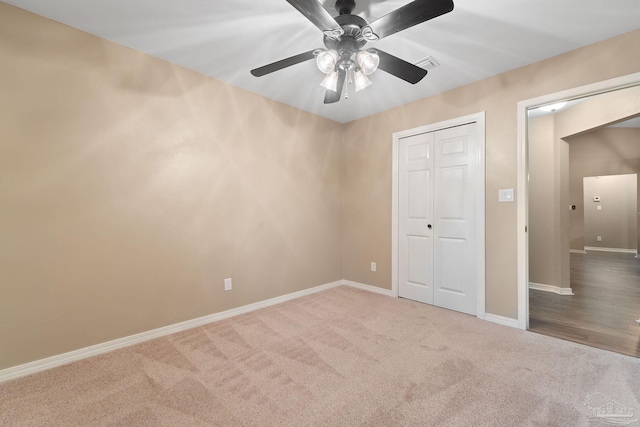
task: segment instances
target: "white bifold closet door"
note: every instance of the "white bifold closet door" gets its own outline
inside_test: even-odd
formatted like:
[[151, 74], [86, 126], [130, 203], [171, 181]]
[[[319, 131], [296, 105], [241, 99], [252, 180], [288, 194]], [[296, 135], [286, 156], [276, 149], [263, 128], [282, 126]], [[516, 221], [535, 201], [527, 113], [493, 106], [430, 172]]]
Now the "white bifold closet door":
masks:
[[478, 173], [479, 151], [475, 123], [403, 137], [399, 142], [399, 182], [398, 201], [399, 225], [398, 270], [399, 296], [410, 299], [474, 315], [477, 310], [476, 235], [477, 219], [477, 195], [474, 190]]

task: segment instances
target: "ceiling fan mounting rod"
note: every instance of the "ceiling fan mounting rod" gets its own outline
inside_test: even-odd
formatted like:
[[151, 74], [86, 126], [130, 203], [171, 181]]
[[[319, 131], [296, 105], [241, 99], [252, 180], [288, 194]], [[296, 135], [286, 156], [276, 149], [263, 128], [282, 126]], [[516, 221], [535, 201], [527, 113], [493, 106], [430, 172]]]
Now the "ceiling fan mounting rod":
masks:
[[337, 0], [335, 6], [336, 11], [341, 15], [350, 14], [355, 8], [355, 0]]

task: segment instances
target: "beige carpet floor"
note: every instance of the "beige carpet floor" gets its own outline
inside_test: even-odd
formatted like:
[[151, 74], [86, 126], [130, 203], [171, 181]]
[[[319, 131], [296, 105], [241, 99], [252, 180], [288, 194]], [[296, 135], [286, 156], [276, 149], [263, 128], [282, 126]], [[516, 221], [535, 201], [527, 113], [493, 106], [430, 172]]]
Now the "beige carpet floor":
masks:
[[[622, 355], [478, 320], [474, 317], [402, 299], [396, 299], [344, 286], [74, 363], [0, 385], [0, 426], [116, 426], [224, 426], [245, 425], [268, 426], [408, 425], [447, 426], [554, 426], [596, 425], [592, 418], [603, 408], [636, 412], [634, 417], [617, 417], [623, 421], [637, 420], [640, 413], [640, 359]], [[599, 421], [614, 419], [600, 412]]]

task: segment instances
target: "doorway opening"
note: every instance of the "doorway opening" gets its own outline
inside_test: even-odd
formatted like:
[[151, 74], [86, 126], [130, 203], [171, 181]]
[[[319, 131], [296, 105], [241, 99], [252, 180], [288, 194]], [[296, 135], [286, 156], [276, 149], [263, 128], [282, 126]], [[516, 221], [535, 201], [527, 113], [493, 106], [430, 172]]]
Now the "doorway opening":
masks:
[[[612, 204], [612, 195], [607, 195], [608, 207], [603, 203], [602, 195], [583, 196], [584, 177], [640, 173], [639, 156], [628, 151], [638, 150], [637, 137], [640, 129], [630, 129], [618, 123], [640, 116], [640, 72], [632, 75], [525, 101], [518, 103], [518, 308], [518, 327], [628, 354], [640, 356], [640, 329], [635, 321], [640, 315], [640, 265], [632, 252], [637, 252], [639, 211], [637, 201], [626, 201], [624, 225], [609, 221], [599, 225], [601, 231], [593, 231], [584, 221], [585, 210], [589, 215], [622, 210], [622, 205]], [[615, 310], [622, 302], [629, 302], [629, 308]], [[550, 107], [546, 116], [539, 114], [542, 106]], [[627, 345], [602, 345], [627, 340]]]

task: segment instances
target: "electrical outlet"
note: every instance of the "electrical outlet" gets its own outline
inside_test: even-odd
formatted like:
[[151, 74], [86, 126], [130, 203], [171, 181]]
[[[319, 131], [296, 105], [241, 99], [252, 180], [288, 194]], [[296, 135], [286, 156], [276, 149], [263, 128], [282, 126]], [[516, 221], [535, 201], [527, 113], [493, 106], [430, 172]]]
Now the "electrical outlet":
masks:
[[596, 238], [598, 242], [601, 242], [602, 240], [602, 236], [597, 236], [597, 238]]
[[228, 278], [224, 280], [224, 287], [225, 291], [228, 291], [232, 290], [232, 279], [230, 278]]
[[371, 267], [370, 267], [372, 272], [376, 272], [377, 270], [377, 266], [375, 262], [371, 262]]

